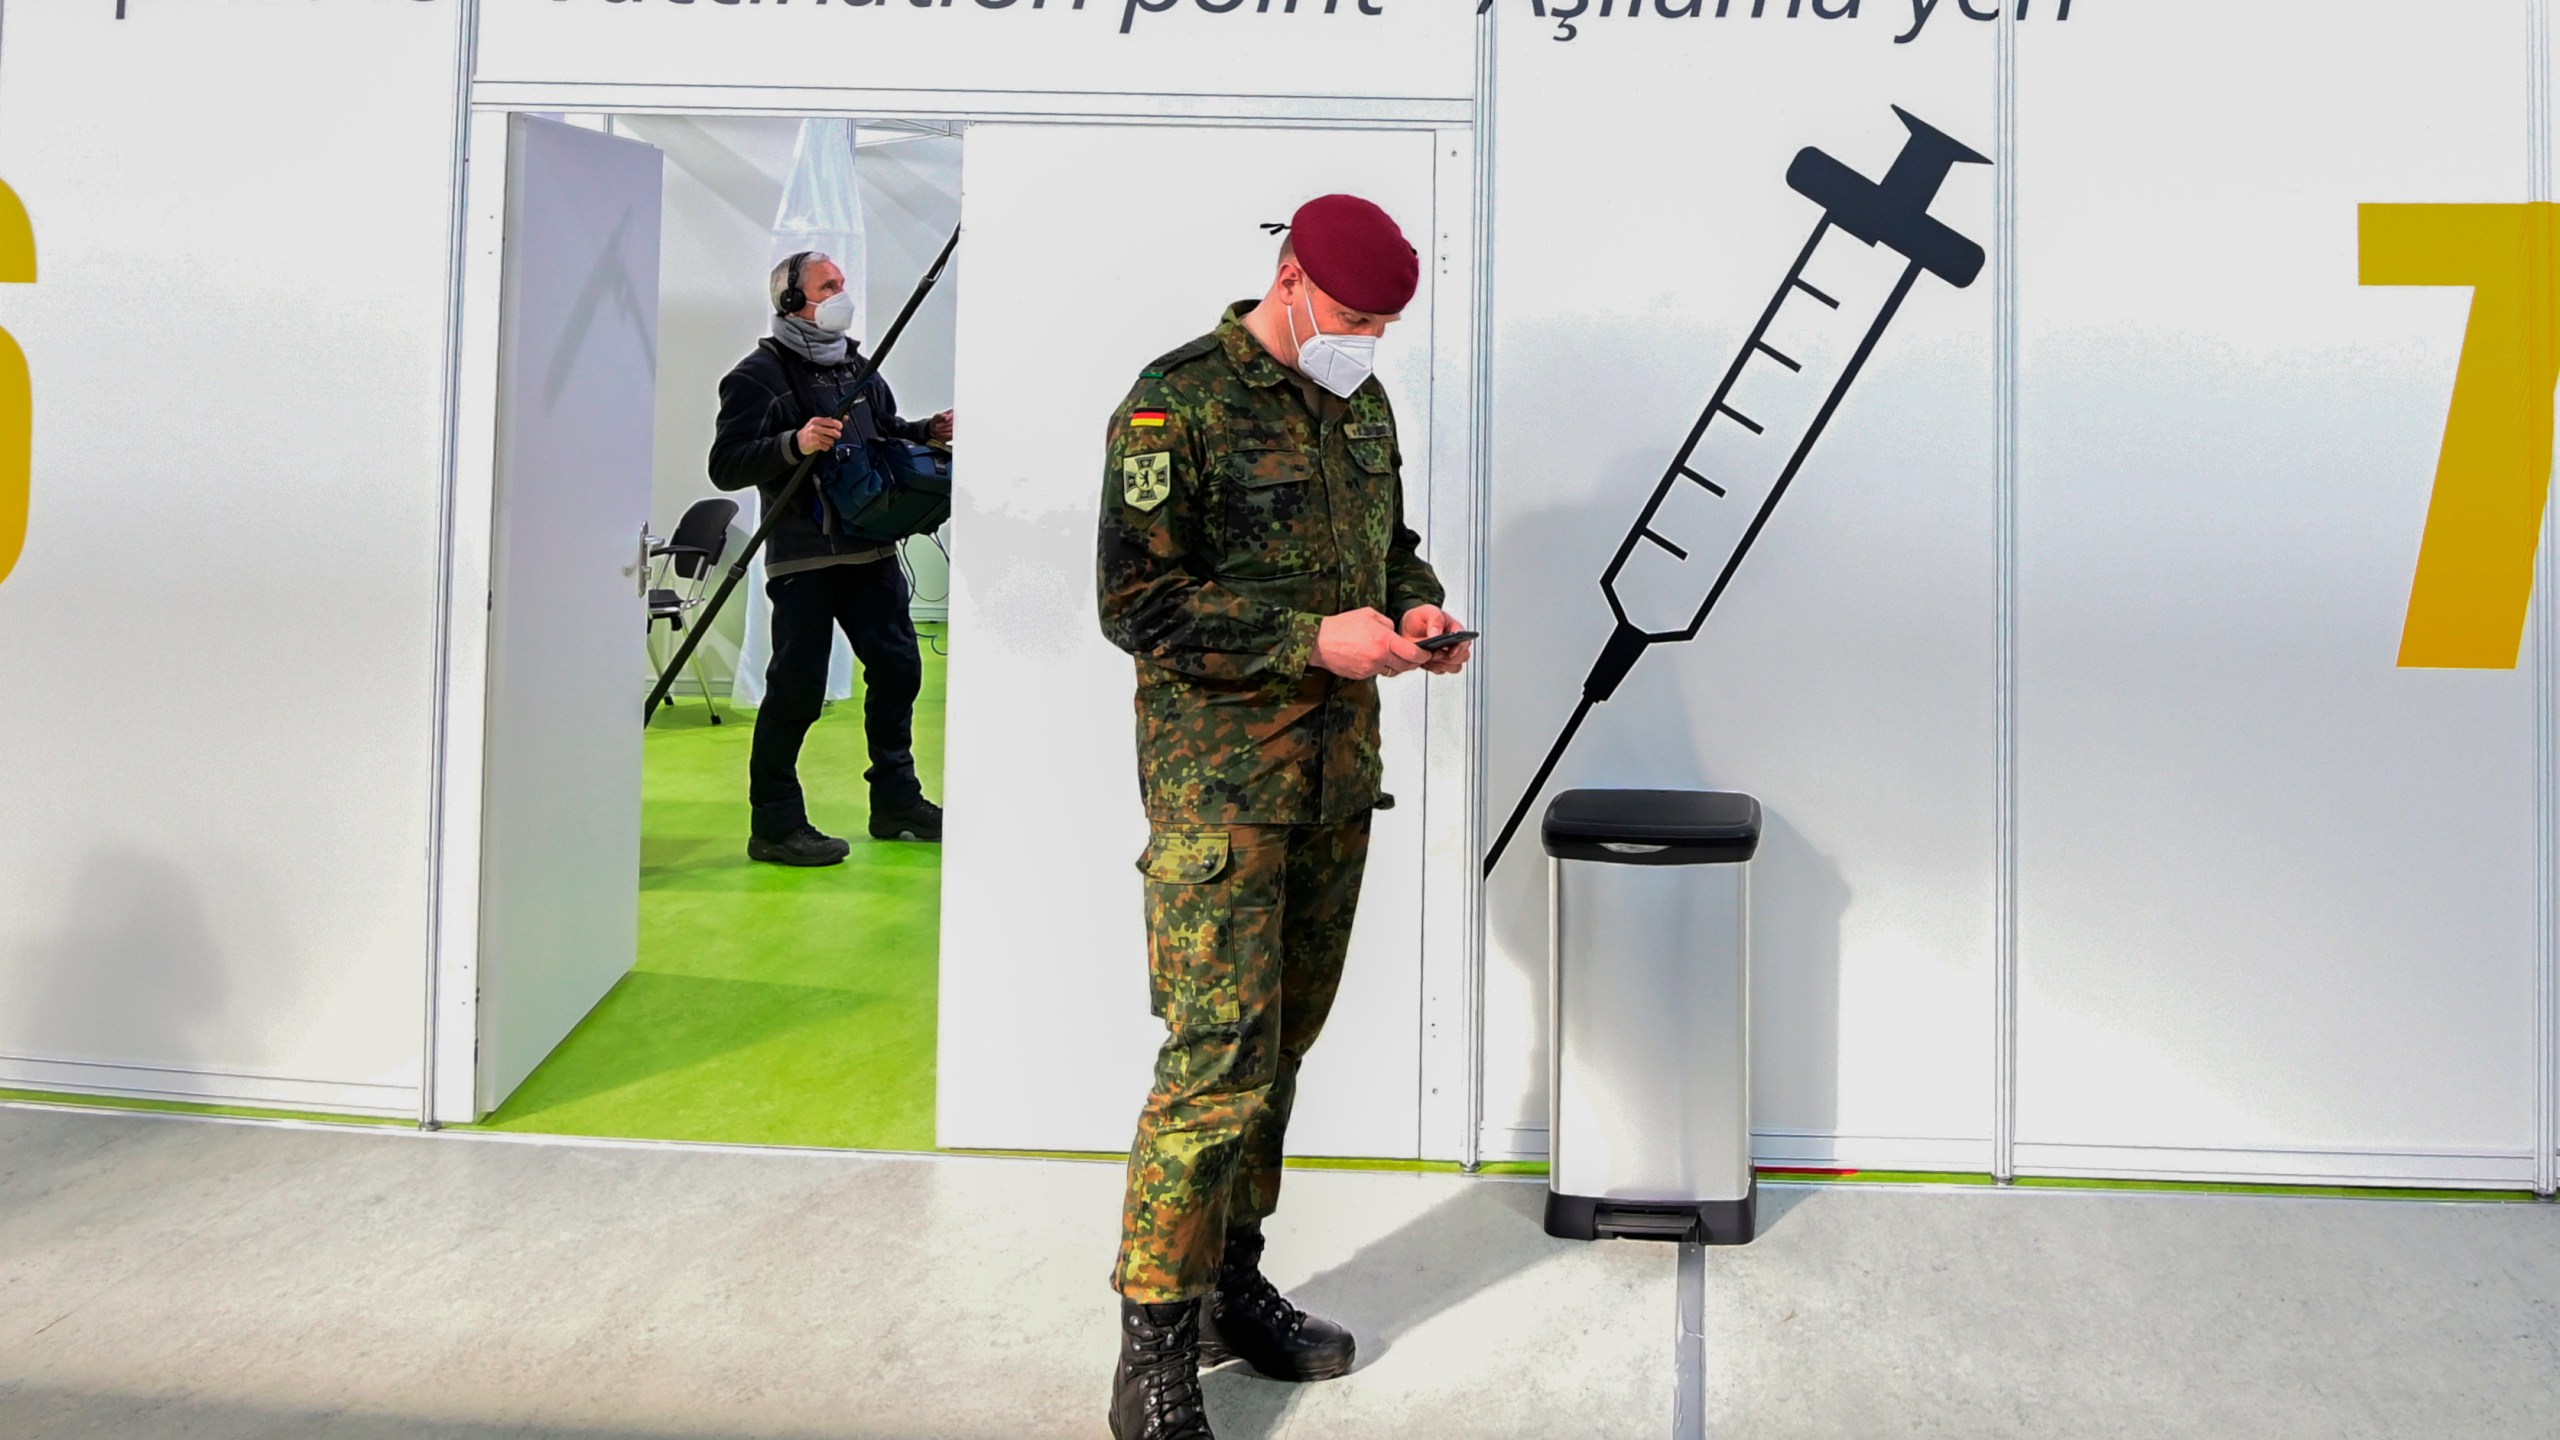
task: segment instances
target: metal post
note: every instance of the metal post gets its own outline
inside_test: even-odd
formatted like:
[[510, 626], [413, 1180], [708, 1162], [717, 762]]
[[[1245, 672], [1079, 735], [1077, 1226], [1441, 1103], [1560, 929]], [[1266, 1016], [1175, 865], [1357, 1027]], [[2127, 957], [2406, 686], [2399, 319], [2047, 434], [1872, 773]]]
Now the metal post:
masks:
[[[1470, 457], [1472, 505], [1465, 541], [1469, 546], [1469, 614], [1481, 618], [1487, 612], [1493, 469], [1492, 438], [1494, 107], [1499, 9], [1479, 17], [1476, 40], [1475, 98], [1471, 136], [1474, 168], [1472, 334]], [[1482, 832], [1488, 778], [1486, 732], [1489, 718], [1482, 667], [1471, 666], [1464, 680], [1471, 754], [1462, 854], [1470, 859], [1461, 872], [1468, 918], [1464, 964], [1465, 1083], [1461, 1161], [1470, 1174], [1481, 1167], [1484, 1117], [1485, 989], [1489, 927], [1485, 877], [1473, 862]]]
[[2020, 434], [2019, 387], [2021, 356], [2017, 244], [2018, 182], [2018, 38], [2016, 14], [2004, 5], [1997, 35], [1996, 211], [1995, 244], [1997, 463], [1996, 744], [1994, 968], [1995, 1038], [1991, 1164], [1994, 1180], [2005, 1185], [2014, 1182], [2018, 1083], [2018, 941], [2017, 652], [2019, 469]]
[[[2560, 1188], [2560, 615], [2555, 614], [2553, 583], [2560, 575], [2553, 551], [2560, 542], [2560, 527], [2546, 503], [2537, 567], [2533, 636], [2536, 710], [2536, 951], [2534, 1183], [2535, 1194], [2550, 1200]], [[2551, 0], [2529, 0], [2528, 13], [2529, 199], [2548, 204], [2554, 197]], [[2555, 342], [2547, 320], [2549, 296], [2540, 296], [2531, 308], [2536, 320], [2530, 343], [2545, 350]], [[2548, 285], [2548, 256], [2539, 256], [2529, 271], [2535, 285]]]
[[438, 496], [438, 560], [435, 578], [436, 635], [432, 668], [433, 709], [430, 738], [427, 939], [424, 958], [422, 1043], [418, 1118], [420, 1129], [438, 1129], [435, 1105], [439, 1074], [439, 1031], [443, 964], [446, 796], [445, 773], [449, 758], [448, 716], [451, 703], [452, 595], [463, 336], [462, 295], [469, 213], [468, 156], [473, 123], [470, 93], [476, 62], [478, 0], [462, 0], [455, 13], [454, 117], [449, 162], [450, 209], [447, 260], [444, 401]]

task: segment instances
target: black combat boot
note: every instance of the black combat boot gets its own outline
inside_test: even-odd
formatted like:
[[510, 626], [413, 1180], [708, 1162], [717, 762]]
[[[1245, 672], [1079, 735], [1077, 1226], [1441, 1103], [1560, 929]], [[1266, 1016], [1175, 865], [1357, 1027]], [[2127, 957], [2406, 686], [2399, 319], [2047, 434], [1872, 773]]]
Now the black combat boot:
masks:
[[1257, 1226], [1229, 1232], [1215, 1289], [1205, 1303], [1201, 1326], [1201, 1363], [1212, 1366], [1240, 1357], [1266, 1378], [1296, 1382], [1329, 1380], [1349, 1373], [1355, 1360], [1355, 1338], [1340, 1326], [1307, 1314], [1288, 1301], [1261, 1273], [1259, 1266], [1265, 1240]]
[[1213, 1440], [1198, 1379], [1200, 1300], [1166, 1304], [1145, 1304], [1123, 1300], [1121, 1353], [1115, 1371], [1109, 1428], [1115, 1440]]
[[874, 839], [940, 842], [943, 834], [942, 811], [938, 805], [919, 795], [911, 800], [889, 805], [874, 802], [869, 822], [870, 833]]

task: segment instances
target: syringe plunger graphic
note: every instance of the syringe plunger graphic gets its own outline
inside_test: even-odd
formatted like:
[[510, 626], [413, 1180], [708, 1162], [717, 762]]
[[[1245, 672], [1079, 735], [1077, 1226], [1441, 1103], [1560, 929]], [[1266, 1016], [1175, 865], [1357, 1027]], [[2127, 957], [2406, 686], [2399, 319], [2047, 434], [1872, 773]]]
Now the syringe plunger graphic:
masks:
[[[1983, 249], [1926, 213], [1955, 165], [1990, 161], [1896, 106], [1911, 138], [1882, 181], [1870, 181], [1819, 149], [1805, 148], [1790, 166], [1787, 183], [1826, 212], [1606, 570], [1602, 583], [1617, 625], [1583, 687], [1583, 697], [1487, 854], [1484, 868], [1491, 873], [1591, 710], [1611, 696], [1651, 645], [1694, 639], [1923, 272], [1969, 288], [1986, 263]], [[1875, 263], [1876, 246], [1903, 262], [1898, 270]]]

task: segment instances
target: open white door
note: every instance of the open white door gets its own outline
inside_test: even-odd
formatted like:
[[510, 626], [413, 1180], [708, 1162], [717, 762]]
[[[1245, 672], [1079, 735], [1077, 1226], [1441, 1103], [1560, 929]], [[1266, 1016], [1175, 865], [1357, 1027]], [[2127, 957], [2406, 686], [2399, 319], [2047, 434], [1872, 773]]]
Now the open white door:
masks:
[[642, 549], [652, 482], [662, 159], [655, 147], [521, 114], [511, 118], [503, 280], [483, 839], [478, 1108], [494, 1110], [632, 965], [636, 956], [643, 703], [649, 686]]
[[[1134, 766], [1131, 662], [1099, 634], [1092, 580], [1105, 425], [1147, 362], [1214, 327], [1224, 306], [1268, 288], [1279, 242], [1260, 228], [1324, 192], [1361, 193], [1382, 205], [1422, 244], [1435, 234], [1434, 137], [1414, 132], [979, 124], [966, 133], [957, 406], [966, 413], [954, 518], [938, 1130], [945, 1147], [1119, 1151], [1128, 1144], [1163, 1029], [1149, 1016], [1137, 857], [1147, 835]], [[1342, 995], [1303, 1075], [1292, 1153], [1409, 1158], [1420, 1153], [1424, 696], [1418, 679], [1385, 687], [1387, 783], [1400, 805], [1378, 815], [1364, 899]], [[1425, 515], [1433, 452], [1433, 270], [1426, 264], [1423, 289], [1380, 349], [1380, 375], [1398, 412], [1409, 518]]]

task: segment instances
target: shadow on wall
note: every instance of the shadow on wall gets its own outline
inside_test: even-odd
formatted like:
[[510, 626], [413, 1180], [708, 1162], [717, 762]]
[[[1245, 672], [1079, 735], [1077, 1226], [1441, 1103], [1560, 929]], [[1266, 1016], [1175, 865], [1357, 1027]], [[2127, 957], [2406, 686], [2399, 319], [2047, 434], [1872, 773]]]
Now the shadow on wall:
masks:
[[0, 957], [0, 972], [11, 976], [7, 1018], [0, 1023], [8, 1048], [30, 1058], [170, 1069], [190, 1069], [209, 1058], [200, 1052], [226, 996], [228, 967], [194, 876], [165, 859], [137, 851], [109, 848], [82, 860], [67, 893], [60, 927]]
[[[780, 207], [786, 181], [758, 166], [699, 119], [680, 116], [622, 116], [616, 123], [635, 137], [659, 148], [674, 166], [759, 228], [769, 228]], [[762, 274], [741, 278], [741, 295], [761, 301]]]
[[[1492, 963], [1513, 966], [1520, 993], [1532, 996], [1536, 1026], [1520, 1092], [1484, 1097], [1487, 1122], [1500, 1127], [1509, 1116], [1545, 1118], [1547, 901], [1539, 823], [1556, 794], [1575, 788], [1734, 790], [1761, 796], [1765, 831], [1752, 876], [1755, 1131], [1826, 1136], [1838, 1132], [1839, 999], [1843, 922], [1851, 895], [1841, 871], [1789, 818], [1782, 803], [1718, 762], [1714, 734], [1693, 713], [1698, 665], [1710, 663], [1713, 621], [1697, 643], [1654, 648], [1611, 701], [1595, 710], [1546, 789], [1536, 800], [1486, 894]], [[1497, 532], [1490, 566], [1496, 600], [1488, 624], [1505, 642], [1490, 677], [1498, 695], [1487, 844], [1580, 698], [1581, 684], [1614, 624], [1598, 581], [1657, 474], [1658, 455], [1628, 453], [1606, 462], [1612, 479], [1601, 502], [1519, 513]], [[1543, 572], [1571, 578], [1506, 589], [1506, 578]], [[1533, 692], [1512, 666], [1543, 677]], [[1581, 536], [1581, 554], [1558, 551]]]
[[625, 248], [640, 219], [639, 211], [626, 211], [602, 245], [594, 263], [571, 300], [568, 317], [545, 367], [542, 394], [545, 409], [556, 406], [567, 390], [581, 359], [589, 353], [589, 336], [600, 326], [624, 325], [640, 338], [653, 374], [657, 364], [657, 333], [649, 321], [655, 305], [656, 276], [647, 277], [647, 283], [625, 263]]

